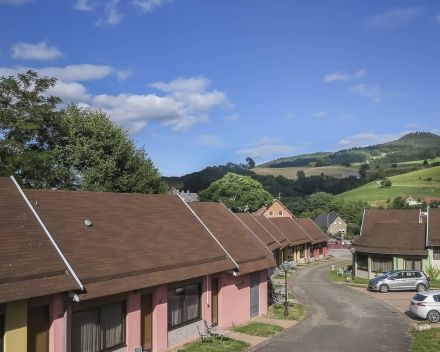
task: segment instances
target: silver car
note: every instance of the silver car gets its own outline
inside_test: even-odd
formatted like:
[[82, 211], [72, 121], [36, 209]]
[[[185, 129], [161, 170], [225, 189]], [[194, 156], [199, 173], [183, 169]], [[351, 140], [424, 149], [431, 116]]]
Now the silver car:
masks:
[[436, 291], [422, 292], [416, 294], [411, 301], [409, 310], [421, 318], [428, 320], [432, 323], [438, 323], [440, 320], [440, 291]]
[[429, 284], [430, 278], [425, 275], [423, 271], [409, 270], [395, 270], [387, 273], [377, 278], [375, 278], [369, 281], [368, 289], [374, 291], [378, 291], [382, 293], [386, 293], [390, 290], [415, 290], [419, 292], [426, 291], [430, 286]]

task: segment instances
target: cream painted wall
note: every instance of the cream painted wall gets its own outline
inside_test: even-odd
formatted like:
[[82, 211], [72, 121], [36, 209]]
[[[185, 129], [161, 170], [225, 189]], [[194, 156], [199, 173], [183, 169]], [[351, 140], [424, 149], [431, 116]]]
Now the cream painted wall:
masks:
[[4, 348], [4, 352], [27, 352], [27, 300], [22, 300], [18, 301], [12, 302], [6, 304], [5, 315], [4, 320], [5, 318]]
[[[274, 202], [268, 209], [263, 215], [269, 218], [274, 217], [291, 217], [291, 216], [284, 208], [284, 207], [277, 202]], [[283, 212], [282, 213], [282, 215], [279, 215], [279, 211]], [[270, 212], [273, 212], [273, 215], [270, 215]]]

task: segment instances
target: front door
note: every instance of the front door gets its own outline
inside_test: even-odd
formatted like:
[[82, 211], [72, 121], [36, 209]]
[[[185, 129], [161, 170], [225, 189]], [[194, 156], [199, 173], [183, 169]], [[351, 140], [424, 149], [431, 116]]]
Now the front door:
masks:
[[251, 319], [259, 316], [259, 274], [258, 272], [250, 275], [250, 317]]
[[49, 310], [47, 305], [43, 306], [28, 308], [27, 327], [27, 352], [48, 352], [48, 338], [49, 316]]
[[141, 297], [141, 337], [142, 347], [143, 351], [151, 351], [152, 345], [152, 294], [146, 294]]
[[218, 325], [218, 279], [212, 279], [211, 282], [211, 298], [212, 300], [211, 305], [212, 323], [216, 325]]

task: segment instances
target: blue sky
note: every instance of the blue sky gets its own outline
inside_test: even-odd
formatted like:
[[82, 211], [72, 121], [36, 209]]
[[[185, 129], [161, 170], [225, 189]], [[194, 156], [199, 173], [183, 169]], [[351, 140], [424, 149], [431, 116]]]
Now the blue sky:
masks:
[[113, 120], [129, 129], [137, 143], [145, 146], [148, 153], [164, 175], [180, 175], [230, 161], [239, 162], [251, 155], [258, 163], [278, 157], [318, 151], [333, 151], [349, 147], [379, 143], [395, 139], [409, 131], [437, 131], [440, 127], [439, 65], [440, 49], [440, 1], [371, 1], [208, 0], [0, 0], [0, 75], [11, 75], [29, 68], [60, 79], [51, 93], [61, 96], [65, 102], [75, 101], [82, 105], [105, 110]]

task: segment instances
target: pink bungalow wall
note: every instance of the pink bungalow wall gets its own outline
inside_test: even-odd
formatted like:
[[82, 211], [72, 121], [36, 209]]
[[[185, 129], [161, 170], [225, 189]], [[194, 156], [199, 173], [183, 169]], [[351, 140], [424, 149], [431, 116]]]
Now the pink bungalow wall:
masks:
[[[224, 327], [230, 327], [234, 325], [239, 325], [248, 322], [250, 319], [250, 274], [247, 274], [239, 276], [233, 276], [229, 274], [223, 273], [219, 279], [219, 326]], [[267, 269], [260, 271], [259, 298], [259, 315], [267, 315]], [[238, 280], [243, 280], [243, 284], [235, 285]]]

